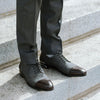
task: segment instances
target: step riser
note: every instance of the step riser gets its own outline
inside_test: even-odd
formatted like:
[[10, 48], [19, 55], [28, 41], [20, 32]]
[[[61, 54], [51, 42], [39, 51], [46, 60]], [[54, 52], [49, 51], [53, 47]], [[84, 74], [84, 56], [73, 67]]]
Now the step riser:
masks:
[[98, 12], [91, 13], [84, 16], [80, 17], [76, 19], [73, 19], [68, 21], [68, 20], [63, 22], [62, 29], [60, 33], [61, 33], [60, 36], [61, 36], [63, 40], [67, 40], [71, 38], [78, 37], [76, 36], [83, 35], [85, 33], [90, 32], [88, 31], [94, 30], [98, 28], [100, 28], [100, 11], [96, 11]]
[[13, 41], [10, 41], [0, 45], [0, 65], [7, 63], [16, 59], [19, 58], [19, 53], [18, 52], [16, 40], [11, 40]]
[[[86, 34], [85, 33], [95, 29], [100, 28], [100, 21], [99, 19], [100, 15], [100, 11], [97, 12], [83, 16], [79, 18], [68, 21], [63, 21], [62, 23], [61, 32], [60, 30], [60, 35], [63, 41], [65, 41], [72, 38], [82, 35]], [[0, 44], [0, 65], [7, 63], [20, 57], [19, 56], [19, 55], [17, 47], [16, 39], [15, 39], [13, 40], [12, 40], [8, 42], [6, 42], [2, 44]], [[40, 50], [40, 45], [41, 41], [39, 33], [41, 32], [38, 32], [37, 39], [38, 37], [37, 41], [38, 40], [37, 42], [38, 46], [38, 50]], [[16, 22], [15, 25], [16, 27]]]

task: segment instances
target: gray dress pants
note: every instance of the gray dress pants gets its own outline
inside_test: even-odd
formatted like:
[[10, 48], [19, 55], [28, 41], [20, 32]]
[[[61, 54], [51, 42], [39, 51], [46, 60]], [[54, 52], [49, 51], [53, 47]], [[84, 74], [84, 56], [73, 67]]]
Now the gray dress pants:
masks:
[[40, 23], [41, 29], [40, 33], [41, 35], [41, 54], [44, 55], [53, 55], [57, 53], [57, 52], [61, 52], [62, 54], [62, 41], [59, 35], [60, 30], [62, 21], [62, 14], [63, 4], [63, 0], [17, 0], [17, 34], [17, 40], [18, 48], [21, 60], [24, 63], [31, 64], [35, 64], [37, 61], [37, 52], [36, 35], [37, 21], [39, 13], [40, 11]]

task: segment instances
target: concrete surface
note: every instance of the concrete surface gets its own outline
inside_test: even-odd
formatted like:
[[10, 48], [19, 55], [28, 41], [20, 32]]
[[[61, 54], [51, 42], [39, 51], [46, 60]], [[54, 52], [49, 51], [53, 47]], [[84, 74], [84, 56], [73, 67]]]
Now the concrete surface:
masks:
[[[100, 16], [99, 1], [97, 0], [89, 2], [87, 1], [78, 0], [77, 2], [73, 0], [65, 0], [64, 3], [63, 16], [62, 25], [60, 33], [60, 35], [63, 41], [70, 39], [74, 37], [76, 37], [85, 33], [93, 30], [96, 29], [100, 28], [100, 22], [99, 18]], [[10, 16], [9, 16], [2, 18], [0, 18], [0, 50], [0, 65], [16, 59], [19, 58], [18, 49], [17, 51], [16, 36], [16, 16], [14, 15]], [[37, 38], [38, 42], [37, 40], [39, 50], [40, 50], [40, 46], [41, 42], [40, 36], [39, 19], [38, 21]]]
[[[49, 78], [53, 81], [55, 88], [53, 91], [46, 92], [44, 91], [38, 91], [33, 89], [29, 87], [23, 79], [19, 75], [18, 64], [17, 64], [6, 69], [0, 71], [0, 100], [42, 100], [40, 99], [45, 100], [68, 100], [68, 98], [70, 98], [89, 89], [91, 90], [91, 87], [95, 87], [98, 85], [99, 87], [97, 88], [100, 88], [100, 55], [99, 57], [100, 49], [100, 33], [97, 34], [93, 35], [92, 35], [86, 38], [68, 45], [65, 45], [63, 51], [64, 49], [64, 53], [65, 57], [74, 63], [80, 66], [85, 68], [88, 72], [87, 76], [83, 77], [79, 77], [73, 78], [75, 77], [70, 78], [63, 75], [55, 70], [51, 69], [44, 69]], [[69, 100], [74, 100], [72, 99], [71, 99]]]
[[[72, 0], [64, 0], [64, 5], [68, 5], [66, 6], [66, 10], [69, 11], [67, 13], [68, 17], [66, 18], [70, 19], [68, 18], [76, 16], [78, 15], [78, 16], [82, 14], [82, 15], [86, 13], [88, 11], [89, 12], [93, 11], [98, 10], [100, 9], [100, 1], [98, 0], [84, 0], [86, 1], [80, 0], [76, 0], [78, 1]], [[17, 9], [16, 8], [16, 0], [11, 1], [13, 0], [0, 0], [0, 14], [3, 13]], [[72, 12], [73, 14], [75, 16], [72, 16]], [[78, 12], [78, 13], [75, 12], [79, 11]]]
[[16, 0], [0, 0], [0, 14], [10, 11], [17, 9], [16, 8]]
[[[38, 91], [33, 89], [29, 87], [23, 79], [19, 76], [18, 65], [14, 65], [16, 66], [13, 66], [9, 69], [4, 70], [0, 72], [0, 100], [42, 100], [40, 99], [45, 100], [68, 100], [68, 98], [69, 98], [83, 92], [88, 89], [97, 85], [98, 84], [100, 84], [100, 77], [99, 69], [100, 71], [100, 66], [94, 67], [89, 70], [88, 69], [88, 73], [87, 77], [75, 78], [69, 78], [65, 76], [64, 76], [58, 72], [54, 70], [45, 70], [45, 71], [48, 76], [52, 81], [55, 87], [53, 91], [46, 92], [44, 91]], [[74, 99], [69, 99], [72, 100]], [[95, 74], [94, 72], [95, 70]], [[100, 85], [99, 86], [100, 88]]]
[[77, 17], [85, 15], [92, 12], [99, 11], [100, 9], [100, 0], [84, 0], [86, 1], [82, 0], [76, 0], [78, 1], [72, 0], [64, 0], [64, 5], [65, 9], [64, 7], [65, 11], [64, 9], [64, 14], [66, 14], [66, 17], [64, 19], [66, 20], [73, 19]]
[[81, 98], [78, 100], [100, 100], [100, 89], [98, 89], [94, 91], [93, 92], [88, 94], [88, 95]]

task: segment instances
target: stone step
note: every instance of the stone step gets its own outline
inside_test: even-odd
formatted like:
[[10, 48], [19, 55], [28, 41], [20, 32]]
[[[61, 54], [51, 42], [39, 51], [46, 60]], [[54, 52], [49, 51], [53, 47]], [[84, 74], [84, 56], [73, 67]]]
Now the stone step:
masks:
[[[0, 93], [0, 100], [42, 100], [77, 100], [87, 94], [88, 94], [93, 91], [100, 88], [100, 49], [100, 33], [97, 33], [85, 38], [70, 44], [66, 45], [66, 43], [63, 44], [65, 44], [63, 47], [63, 53], [67, 59], [68, 59], [72, 62], [80, 66], [81, 66], [87, 70], [87, 76], [83, 77], [71, 77], [71, 78], [64, 75], [53, 69], [45, 69], [44, 68], [45, 72], [52, 81], [55, 87], [53, 91], [47, 91], [49, 92], [43, 91], [38, 91], [29, 87], [26, 83], [23, 78], [20, 77], [19, 72], [18, 66], [19, 64], [14, 65], [2, 70], [0, 70], [0, 91], [3, 91], [1, 92]], [[97, 98], [96, 100], [98, 100]]]
[[[99, 18], [100, 14], [100, 6], [98, 6], [99, 1], [97, 0], [90, 2], [88, 2], [88, 0], [85, 1], [81, 0], [77, 0], [77, 2], [73, 0], [64, 0], [64, 4], [63, 15], [62, 25], [60, 33], [60, 35], [63, 41], [69, 40], [73, 38], [77, 40], [80, 38], [76, 38], [74, 37], [83, 36], [81, 35], [86, 36], [90, 34], [96, 34], [94, 33], [100, 31], [100, 22]], [[0, 20], [0, 53], [0, 65], [14, 61], [19, 58], [19, 54], [17, 49], [16, 38], [16, 16], [14, 13], [14, 15], [3, 17], [5, 16], [1, 15]], [[40, 45], [41, 41], [40, 36], [39, 19], [38, 21], [37, 37], [38, 42], [37, 40], [39, 51], [40, 49]], [[3, 4], [3, 2], [5, 1], [1, 0]]]

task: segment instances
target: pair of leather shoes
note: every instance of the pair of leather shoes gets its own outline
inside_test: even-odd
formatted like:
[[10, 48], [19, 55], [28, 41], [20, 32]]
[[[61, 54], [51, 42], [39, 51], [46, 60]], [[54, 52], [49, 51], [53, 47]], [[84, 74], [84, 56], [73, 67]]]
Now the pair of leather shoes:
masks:
[[53, 83], [48, 78], [45, 74], [43, 69], [41, 68], [43, 67], [48, 68], [50, 67], [55, 68], [63, 74], [64, 74], [71, 77], [74, 76], [72, 77], [79, 76], [85, 76], [86, 74], [86, 70], [72, 63], [63, 56], [63, 55], [59, 53], [55, 55], [45, 55], [47, 56], [41, 55], [40, 58], [40, 62], [42, 63], [37, 62], [36, 64], [28, 64], [20, 63], [19, 67], [20, 71], [20, 75], [24, 78], [28, 85], [32, 87], [33, 88], [40, 90], [40, 89], [43, 90], [47, 90], [47, 91], [55, 89], [54, 88]]

